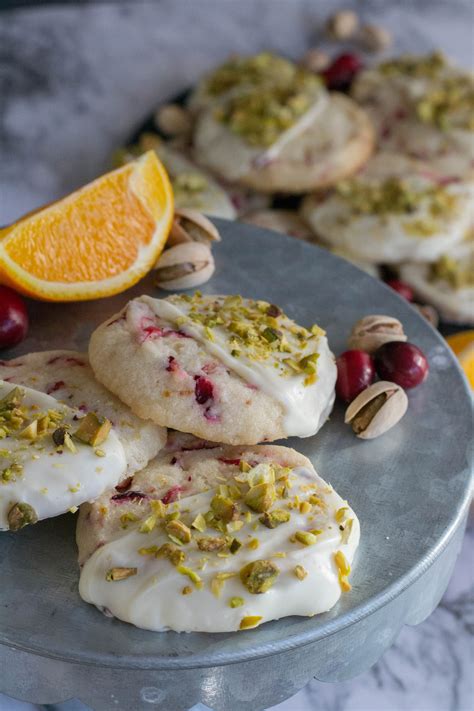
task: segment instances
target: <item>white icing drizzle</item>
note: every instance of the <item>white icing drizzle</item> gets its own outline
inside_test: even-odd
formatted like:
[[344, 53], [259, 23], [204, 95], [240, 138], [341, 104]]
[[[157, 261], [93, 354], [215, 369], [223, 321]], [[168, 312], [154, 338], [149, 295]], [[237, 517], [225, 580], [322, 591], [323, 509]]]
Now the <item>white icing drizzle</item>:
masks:
[[[126, 461], [123, 447], [116, 433], [112, 430], [100, 447], [102, 456], [97, 456], [93, 447], [74, 441], [77, 452], [71, 452], [65, 447], [61, 455], [57, 450], [50, 434], [34, 442], [14, 436], [6, 436], [0, 440], [0, 529], [9, 529], [8, 512], [15, 503], [22, 502], [32, 506], [40, 520], [58, 515], [96, 498], [104, 491], [121, 481], [126, 469]], [[64, 414], [60, 424], [71, 425], [72, 433], [78, 426], [78, 422], [72, 418], [83, 414], [60, 403], [53, 397], [29, 388], [21, 387], [25, 394], [22, 403], [33, 416], [52, 410]], [[4, 480], [2, 474], [14, 461], [22, 464], [23, 470], [10, 480]], [[0, 400], [16, 386], [0, 380]]]
[[[359, 541], [360, 529], [357, 517], [345, 501], [313, 471], [305, 468], [295, 468], [291, 493], [306, 498], [308, 482], [317, 483], [314, 493], [324, 501], [323, 508], [318, 509], [311, 521], [298, 510], [292, 510], [290, 521], [271, 530], [260, 524], [255, 531], [254, 522], [246, 523], [235, 535], [244, 545], [235, 555], [220, 558], [214, 553], [202, 553], [194, 541], [182, 547], [187, 557], [183, 564], [198, 573], [202, 583], [200, 590], [167, 559], [138, 553], [140, 548], [160, 545], [170, 541], [162, 530], [158, 528], [147, 534], [137, 531], [119, 532], [114, 539], [97, 549], [82, 568], [79, 588], [80, 594], [85, 601], [106, 609], [119, 619], [150, 630], [222, 632], [238, 630], [243, 617], [261, 616], [261, 623], [291, 615], [310, 616], [329, 610], [341, 596], [341, 587], [334, 555], [341, 550], [348, 563], [352, 563]], [[238, 573], [248, 562], [269, 559], [278, 566], [280, 573], [273, 586], [264, 594], [251, 594], [241, 582]], [[215, 489], [180, 500], [173, 506], [190, 517], [207, 510]], [[316, 543], [308, 546], [289, 540], [295, 532], [312, 528], [321, 530]], [[107, 571], [115, 567], [137, 567], [137, 574], [123, 580], [113, 582], [105, 580]], [[237, 573], [235, 577], [226, 580], [218, 597], [211, 591], [210, 583], [218, 573]], [[243, 606], [231, 608], [229, 602], [232, 597], [243, 597]], [[302, 581], [294, 573], [296, 565], [302, 566], [307, 574]], [[260, 545], [256, 550], [249, 549], [245, 543], [257, 537]], [[340, 529], [350, 518], [353, 524], [345, 536]], [[192, 594], [182, 595], [184, 586], [192, 586]], [[204, 535], [220, 535], [215, 530], [207, 529]], [[335, 515], [344, 508], [342, 519]], [[198, 569], [207, 556], [204, 569]], [[287, 557], [276, 556], [283, 552]]]
[[[304, 375], [282, 376], [270, 361], [258, 361], [247, 358], [243, 352], [237, 359], [231, 355], [227, 341], [229, 335], [224, 329], [217, 327], [213, 329], [215, 340], [211, 341], [206, 336], [204, 327], [198, 323], [189, 321], [180, 325], [180, 330], [196, 339], [210, 353], [247, 382], [254, 385], [281, 404], [284, 409], [284, 425], [286, 436], [308, 437], [314, 435], [324, 423], [331, 412], [335, 397], [334, 390], [337, 372], [333, 354], [330, 350], [325, 335], [312, 339], [303, 354], [318, 353], [317, 370], [317, 380], [313, 385], [304, 386]], [[172, 322], [187, 315], [186, 302], [181, 302], [179, 306], [167, 300], [160, 300], [144, 296], [137, 300], [148, 305], [159, 318]], [[288, 353], [275, 353], [274, 358], [281, 361], [288, 356]], [[153, 349], [153, 342], [144, 345]]]

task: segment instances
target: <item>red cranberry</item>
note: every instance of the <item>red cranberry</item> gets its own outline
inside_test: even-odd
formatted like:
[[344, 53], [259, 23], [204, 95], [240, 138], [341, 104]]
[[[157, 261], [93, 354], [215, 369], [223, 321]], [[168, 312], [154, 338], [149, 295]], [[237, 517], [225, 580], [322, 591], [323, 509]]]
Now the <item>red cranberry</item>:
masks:
[[25, 338], [28, 328], [28, 316], [26, 306], [22, 298], [14, 291], [8, 287], [4, 286], [0, 286], [0, 349], [14, 346]]
[[375, 375], [374, 363], [372, 357], [364, 351], [356, 350], [348, 350], [340, 355], [336, 361], [338, 372], [336, 386], [336, 393], [339, 399], [350, 402], [373, 382]]
[[197, 402], [202, 405], [206, 403], [210, 399], [212, 399], [213, 395], [213, 386], [210, 380], [202, 376], [195, 376], [195, 397]]
[[334, 59], [327, 69], [321, 73], [328, 89], [330, 90], [345, 91], [349, 89], [352, 82], [356, 75], [363, 67], [361, 60], [356, 54], [350, 53], [343, 53]]
[[411, 303], [414, 299], [414, 295], [413, 291], [409, 285], [397, 279], [390, 279], [385, 282], [389, 286], [401, 296]]
[[416, 345], [405, 342], [389, 342], [380, 347], [376, 352], [374, 357], [376, 370], [381, 379], [391, 381], [406, 389], [412, 388], [420, 384], [427, 378], [429, 370], [428, 362], [424, 354]]

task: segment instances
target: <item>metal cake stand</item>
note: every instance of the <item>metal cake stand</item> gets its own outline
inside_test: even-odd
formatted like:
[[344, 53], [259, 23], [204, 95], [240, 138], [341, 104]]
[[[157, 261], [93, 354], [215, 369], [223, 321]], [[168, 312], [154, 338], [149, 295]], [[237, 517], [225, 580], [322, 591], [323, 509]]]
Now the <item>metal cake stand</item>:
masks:
[[[446, 588], [461, 544], [470, 494], [470, 455], [471, 399], [462, 372], [440, 335], [394, 292], [346, 262], [314, 246], [245, 224], [216, 221], [224, 239], [215, 249], [216, 275], [202, 290], [209, 293], [239, 293], [276, 302], [301, 324], [320, 323], [327, 331], [334, 352], [342, 352], [353, 321], [368, 313], [387, 313], [402, 320], [410, 341], [417, 343], [428, 356], [431, 369], [427, 382], [411, 392], [409, 412], [397, 427], [378, 440], [362, 442], [344, 424], [340, 406], [317, 437], [287, 442], [311, 458], [319, 473], [350, 501], [361, 521], [362, 539], [351, 580], [353, 587], [330, 612], [311, 619], [293, 617], [270, 623], [252, 631], [228, 634], [151, 633], [107, 617], [80, 600], [77, 589], [78, 575], [74, 537], [75, 517], [70, 514], [29, 527], [16, 534], [0, 533], [0, 690], [19, 699], [40, 703], [55, 703], [75, 697], [96, 710], [125, 711], [158, 708], [174, 711], [187, 710], [200, 700], [216, 711], [258, 711], [292, 696], [313, 677], [330, 682], [344, 681], [370, 668], [393, 642], [404, 624], [419, 624], [434, 610]], [[93, 327], [124, 304], [133, 295], [156, 292], [150, 277], [129, 292], [106, 300], [76, 304], [30, 304], [31, 326], [29, 338], [7, 357], [34, 350], [70, 347], [84, 350]]]

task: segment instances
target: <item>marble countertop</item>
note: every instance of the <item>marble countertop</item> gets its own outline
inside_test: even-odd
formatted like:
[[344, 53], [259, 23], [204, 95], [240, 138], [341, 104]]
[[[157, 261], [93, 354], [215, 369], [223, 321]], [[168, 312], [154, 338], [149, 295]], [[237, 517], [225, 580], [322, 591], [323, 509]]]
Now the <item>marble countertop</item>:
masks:
[[[267, 46], [296, 57], [318, 38], [322, 20], [340, 2], [305, 0], [158, 0], [151, 2], [131, 2], [41, 7], [0, 12], [0, 224], [7, 223], [21, 214], [70, 191], [107, 169], [112, 150], [126, 140], [134, 128], [159, 102], [192, 84], [202, 72], [232, 52], [250, 52]], [[273, 708], [279, 711], [465, 711], [473, 706], [474, 692], [472, 680], [474, 613], [474, 525], [470, 527], [450, 585], [438, 609], [421, 626], [404, 628], [396, 643], [370, 671], [355, 680], [335, 685], [314, 681], [292, 698]], [[397, 50], [422, 51], [439, 46], [463, 65], [472, 63], [473, 10], [468, 0], [400, 0], [396, 3], [366, 0], [343, 3], [357, 8], [366, 20], [382, 23], [394, 32]], [[0, 711], [26, 711], [38, 708], [0, 696]], [[78, 711], [84, 707], [72, 702], [60, 706], [65, 711]]]

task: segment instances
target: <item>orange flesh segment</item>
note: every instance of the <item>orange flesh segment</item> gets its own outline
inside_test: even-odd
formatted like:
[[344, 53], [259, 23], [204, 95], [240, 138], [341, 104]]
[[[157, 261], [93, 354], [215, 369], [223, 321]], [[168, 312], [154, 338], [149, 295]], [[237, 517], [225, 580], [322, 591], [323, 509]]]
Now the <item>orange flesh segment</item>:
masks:
[[[131, 166], [127, 166], [121, 170], [101, 178], [53, 206], [21, 223], [19, 233], [15, 234], [15, 226], [9, 230], [4, 247], [6, 253], [26, 271], [36, 277], [46, 281], [70, 283], [102, 280], [125, 271], [136, 262], [140, 248], [149, 244], [152, 239], [155, 228], [155, 217], [133, 192], [130, 183]], [[147, 203], [154, 203], [156, 212], [164, 197], [161, 187], [162, 194], [156, 199], [148, 188]], [[142, 189], [144, 181], [140, 180]]]

